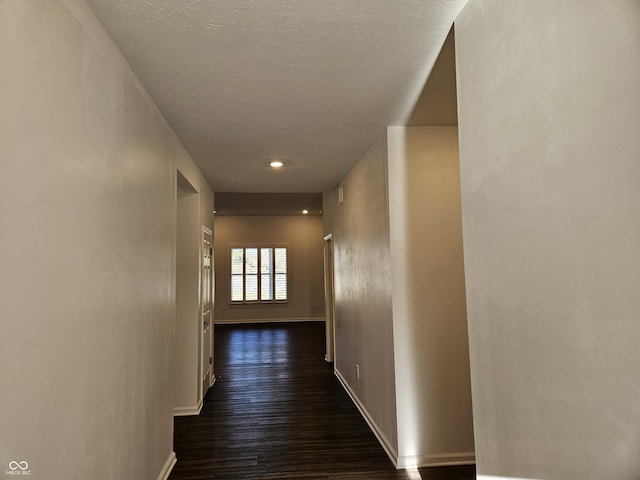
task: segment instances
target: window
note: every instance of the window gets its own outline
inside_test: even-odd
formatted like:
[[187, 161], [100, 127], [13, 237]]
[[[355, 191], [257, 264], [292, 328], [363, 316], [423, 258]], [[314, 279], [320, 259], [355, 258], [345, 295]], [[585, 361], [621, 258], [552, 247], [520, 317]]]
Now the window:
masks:
[[268, 302], [282, 302], [288, 300], [287, 276], [287, 247], [244, 246], [244, 247], [231, 247], [231, 302], [237, 303]]

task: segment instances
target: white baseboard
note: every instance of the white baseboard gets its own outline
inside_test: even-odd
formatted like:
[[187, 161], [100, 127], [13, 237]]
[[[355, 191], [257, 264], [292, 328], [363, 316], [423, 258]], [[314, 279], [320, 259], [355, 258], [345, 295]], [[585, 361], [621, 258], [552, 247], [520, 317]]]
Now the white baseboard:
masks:
[[218, 319], [214, 320], [214, 324], [240, 324], [263, 323], [277, 323], [300, 322], [324, 322], [326, 318], [322, 317], [309, 317], [303, 318], [297, 317], [295, 318], [273, 318], [251, 319]]
[[334, 369], [335, 374], [375, 435], [395, 467], [398, 469], [444, 466], [465, 465], [475, 464], [475, 452], [446, 453], [442, 454], [399, 456], [396, 450], [378, 426], [362, 403], [361, 403], [344, 378], [337, 369]]
[[359, 400], [355, 393], [351, 389], [346, 381], [337, 369], [333, 369], [335, 374], [345, 390], [352, 400], [375, 435], [395, 467], [398, 468], [398, 454], [396, 450], [378, 426], [362, 403]]
[[519, 477], [505, 477], [501, 476], [483, 475], [478, 475], [476, 480], [534, 480], [536, 479], [531, 479]]
[[203, 406], [202, 399], [196, 406], [178, 407], [174, 407], [173, 412], [173, 416], [182, 416], [199, 415], [201, 411]]
[[156, 480], [167, 480], [171, 472], [177, 461], [176, 453], [172, 451], [169, 456]]
[[402, 469], [410, 468], [427, 467], [453, 466], [458, 465], [470, 465], [475, 464], [475, 452], [461, 452], [457, 453], [434, 454], [426, 455], [399, 456], [397, 462], [397, 468]]

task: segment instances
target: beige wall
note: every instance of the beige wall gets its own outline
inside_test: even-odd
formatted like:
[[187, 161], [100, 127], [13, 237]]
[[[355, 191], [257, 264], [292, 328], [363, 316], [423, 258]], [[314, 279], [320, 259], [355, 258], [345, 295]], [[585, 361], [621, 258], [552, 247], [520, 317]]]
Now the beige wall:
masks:
[[[202, 358], [204, 346], [207, 342], [213, 348], [213, 329], [209, 329], [205, 336], [202, 330], [201, 278], [202, 272], [202, 245], [203, 225], [213, 231], [213, 216], [214, 197], [213, 192], [200, 171], [187, 155], [177, 159], [177, 197], [176, 274], [176, 298], [174, 336], [174, 415], [190, 415], [199, 413], [204, 395], [202, 377]], [[210, 356], [213, 360], [213, 349]]]
[[[216, 284], [215, 323], [222, 323], [251, 321], [324, 320], [323, 247], [323, 224], [321, 216], [217, 216], [214, 238]], [[288, 281], [289, 299], [288, 303], [232, 305], [230, 301], [230, 246], [244, 245], [288, 244]]]
[[[389, 127], [386, 132], [357, 163], [342, 182], [345, 203], [339, 206], [337, 190], [324, 195], [325, 233], [332, 233], [335, 258], [335, 300], [336, 372], [352, 395], [390, 456], [399, 467], [406, 467], [475, 462], [466, 317], [457, 135], [457, 127]], [[356, 365], [360, 366], [360, 379], [356, 373]]]
[[200, 198], [199, 203], [199, 212], [200, 224], [212, 230], [214, 229], [214, 193], [204, 176], [196, 164], [192, 160], [184, 149], [180, 146], [184, 154], [178, 155], [175, 162], [177, 169], [192, 188], [198, 193]]
[[[335, 293], [335, 369], [364, 411], [373, 427], [391, 455], [397, 457], [397, 443], [392, 319], [387, 170], [387, 142], [384, 134], [357, 163], [342, 182], [344, 193], [344, 205], [337, 205], [337, 194], [324, 194], [323, 208], [332, 224], [327, 223], [326, 232], [333, 234]], [[360, 379], [356, 375], [356, 363], [360, 368]]]
[[202, 230], [199, 218], [200, 195], [188, 184], [183, 186], [179, 180], [177, 192], [176, 276], [176, 296], [174, 342], [174, 414], [191, 414], [198, 413], [201, 407], [202, 394], [199, 395], [201, 353], [199, 345], [202, 328], [202, 318], [200, 308], [200, 246]]
[[424, 126], [420, 127], [389, 127], [388, 132], [389, 196], [395, 373], [399, 447], [399, 464], [409, 466], [474, 461], [474, 451], [465, 294], [457, 127]]
[[28, 462], [33, 478], [113, 478], [139, 480], [160, 478], [172, 460], [173, 363], [172, 358], [175, 279], [176, 169], [180, 164], [196, 171], [191, 160], [86, 4], [80, 1], [39, 1], [7, 0], [0, 3], [0, 217], [4, 220], [0, 242], [0, 303], [2, 307], [0, 359], [0, 466], [15, 460]]
[[638, 385], [640, 318], [640, 92], [640, 4], [637, 0], [599, 1], [517, 1], [477, 0], [469, 3], [456, 24], [464, 241], [472, 373], [472, 386], [479, 479], [489, 475], [533, 479], [640, 479], [640, 389]]

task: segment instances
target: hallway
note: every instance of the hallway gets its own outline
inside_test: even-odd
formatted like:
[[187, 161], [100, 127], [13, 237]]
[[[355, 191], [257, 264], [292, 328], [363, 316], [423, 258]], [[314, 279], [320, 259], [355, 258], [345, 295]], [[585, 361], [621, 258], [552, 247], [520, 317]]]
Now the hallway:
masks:
[[320, 322], [235, 325], [216, 325], [215, 330], [215, 369], [218, 379], [206, 397], [201, 415], [175, 418], [175, 449], [178, 461], [169, 479], [178, 480], [203, 479], [379, 479], [470, 480], [476, 477], [474, 466], [422, 469], [419, 473], [396, 470], [324, 359], [324, 324]]

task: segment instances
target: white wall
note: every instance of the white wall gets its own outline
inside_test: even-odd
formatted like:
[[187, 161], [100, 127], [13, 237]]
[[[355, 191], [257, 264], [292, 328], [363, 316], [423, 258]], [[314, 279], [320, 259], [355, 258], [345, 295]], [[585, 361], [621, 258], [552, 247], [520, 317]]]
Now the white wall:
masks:
[[172, 457], [173, 366], [172, 361], [175, 273], [176, 167], [192, 162], [88, 7], [81, 0], [44, 1], [4, 0], [0, 4], [0, 216], [3, 225], [0, 237], [0, 386], [0, 464], [5, 468], [11, 460], [28, 462], [33, 478], [86, 478], [157, 479], [169, 467]]
[[[332, 222], [325, 232], [333, 234], [335, 294], [335, 370], [358, 401], [392, 457], [397, 457], [397, 439], [391, 287], [387, 169], [387, 140], [384, 134], [356, 164], [341, 183], [344, 193], [344, 205], [337, 205], [337, 195], [323, 195], [323, 211]], [[360, 365], [360, 379], [356, 375], [356, 364]]]
[[457, 126], [388, 127], [389, 201], [394, 346], [399, 464], [403, 466], [474, 462], [474, 451], [465, 294]]
[[[216, 230], [214, 244], [216, 262], [215, 266], [216, 286], [215, 323], [225, 323], [303, 320], [324, 320], [323, 247], [323, 222], [321, 216], [217, 216], [216, 221]], [[262, 304], [230, 304], [230, 245], [267, 245], [281, 244], [288, 245], [288, 289], [289, 299], [288, 303]]]
[[201, 231], [199, 202], [201, 196], [188, 183], [183, 187], [179, 180], [177, 194], [176, 278], [176, 299], [174, 341], [174, 414], [198, 414], [202, 405], [200, 365], [201, 361], [201, 352], [199, 348], [202, 325], [202, 319], [200, 305], [200, 255]]
[[179, 151], [184, 153], [176, 156], [175, 163], [180, 175], [182, 175], [188, 186], [198, 192], [200, 198], [199, 211], [200, 224], [214, 231], [214, 193], [198, 166], [192, 160], [181, 145]]
[[[213, 361], [213, 329], [209, 329], [207, 335], [202, 332], [201, 274], [202, 250], [202, 226], [214, 231], [214, 194], [200, 170], [187, 155], [176, 157], [177, 177], [176, 293], [176, 305], [174, 335], [174, 415], [191, 415], [199, 413], [206, 390], [202, 381], [202, 349], [207, 341], [210, 345], [210, 356]], [[211, 373], [215, 372], [214, 364]]]
[[[401, 468], [420, 466], [474, 463], [474, 447], [466, 315], [457, 133], [457, 127], [390, 127], [356, 164], [342, 182], [345, 203], [339, 206], [335, 192], [324, 195], [325, 233], [332, 233], [335, 258], [335, 368], [394, 462]], [[360, 379], [356, 373], [356, 365], [360, 366]]]
[[640, 96], [640, 4], [637, 0], [595, 1], [517, 1], [477, 0], [470, 2], [456, 23], [464, 243], [478, 473], [485, 475], [540, 479], [640, 479], [640, 388], [638, 384], [640, 317]]

